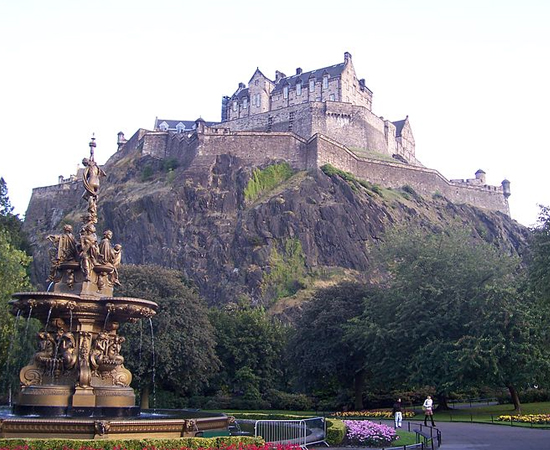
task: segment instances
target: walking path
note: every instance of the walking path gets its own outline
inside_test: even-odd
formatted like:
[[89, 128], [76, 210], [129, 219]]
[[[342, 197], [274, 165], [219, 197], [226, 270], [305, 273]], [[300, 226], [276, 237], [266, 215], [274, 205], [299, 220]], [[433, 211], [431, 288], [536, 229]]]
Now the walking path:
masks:
[[534, 429], [528, 428], [497, 425], [464, 423], [456, 423], [441, 422], [436, 424], [442, 433], [442, 444], [439, 450], [545, 450], [550, 448], [550, 430]]

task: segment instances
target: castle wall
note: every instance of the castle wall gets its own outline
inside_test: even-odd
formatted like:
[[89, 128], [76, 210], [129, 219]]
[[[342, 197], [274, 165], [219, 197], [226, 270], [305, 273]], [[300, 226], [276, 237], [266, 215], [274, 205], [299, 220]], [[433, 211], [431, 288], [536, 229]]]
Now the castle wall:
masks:
[[263, 133], [248, 132], [228, 133], [207, 131], [203, 134], [198, 134], [198, 157], [228, 154], [239, 157], [251, 165], [260, 165], [273, 160], [286, 160], [294, 169], [303, 170], [307, 167], [307, 145], [305, 140], [291, 133], [280, 133], [274, 132], [267, 135]]
[[308, 139], [315, 134], [319, 133], [330, 137], [349, 147], [363, 148], [390, 155], [394, 153], [397, 146], [395, 138], [395, 126], [390, 122], [386, 122], [365, 107], [355, 106], [349, 103], [333, 102], [313, 102], [296, 105], [280, 110], [276, 110], [226, 122], [221, 125], [235, 131], [243, 131], [247, 130], [260, 131], [292, 131], [304, 139]]
[[331, 139], [324, 136], [315, 136], [309, 144], [310, 152], [312, 145], [316, 147], [315, 155], [317, 159], [317, 164], [320, 168], [325, 164], [330, 164], [339, 169], [352, 173], [357, 177], [385, 187], [398, 188], [408, 185], [421, 195], [429, 197], [435, 194], [440, 194], [455, 203], [467, 203], [482, 208], [499, 211], [509, 216], [509, 207], [501, 187], [484, 185], [480, 186], [471, 186], [450, 182], [437, 171], [421, 167], [389, 162], [359, 158], [344, 147]]
[[168, 146], [168, 140], [169, 132], [149, 132], [143, 136], [143, 139], [140, 144], [142, 146], [141, 150], [143, 155], [150, 155], [159, 158], [166, 158], [166, 150]]

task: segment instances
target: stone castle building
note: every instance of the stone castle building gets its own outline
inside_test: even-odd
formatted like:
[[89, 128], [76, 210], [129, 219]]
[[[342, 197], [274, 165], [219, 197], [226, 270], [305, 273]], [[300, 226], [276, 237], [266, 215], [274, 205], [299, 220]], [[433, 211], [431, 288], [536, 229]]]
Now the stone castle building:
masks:
[[221, 123], [214, 122], [156, 119], [153, 130], [140, 129], [128, 140], [119, 132], [117, 156], [136, 151], [155, 158], [176, 158], [190, 179], [205, 177], [219, 155], [230, 154], [239, 157], [244, 164], [255, 166], [284, 160], [297, 170], [314, 170], [328, 163], [365, 180], [387, 187], [398, 188], [407, 185], [423, 196], [441, 195], [456, 203], [467, 203], [509, 215], [508, 198], [510, 194], [510, 183], [505, 179], [500, 186], [486, 185], [485, 171], [478, 170], [474, 178], [462, 180], [449, 180], [435, 170], [424, 167], [416, 158], [414, 137], [408, 117], [392, 122], [372, 113], [373, 92], [356, 75], [351, 55], [346, 52], [342, 63], [306, 72], [299, 67], [291, 77], [277, 70], [274, 80], [269, 79], [257, 68], [247, 85], [239, 83], [234, 95], [222, 97]]

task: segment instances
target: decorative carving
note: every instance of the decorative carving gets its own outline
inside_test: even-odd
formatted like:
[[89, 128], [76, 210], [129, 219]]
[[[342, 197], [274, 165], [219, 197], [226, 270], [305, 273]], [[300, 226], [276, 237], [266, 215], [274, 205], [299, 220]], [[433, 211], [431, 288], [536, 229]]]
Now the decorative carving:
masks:
[[111, 428], [111, 424], [109, 421], [105, 421], [101, 420], [102, 421], [95, 421], [94, 425], [95, 427], [96, 434], [98, 434], [102, 436], [109, 433], [109, 432]]
[[22, 386], [41, 385], [42, 383], [42, 372], [39, 368], [34, 365], [30, 365], [22, 368], [20, 372], [20, 382]]
[[116, 244], [113, 248], [111, 245], [111, 241], [114, 233], [110, 230], [104, 230], [103, 237], [99, 247], [99, 263], [104, 265], [110, 268], [109, 275], [108, 273], [110, 286], [116, 285], [120, 285], [118, 278], [118, 268], [120, 265], [122, 253], [122, 245]]
[[91, 382], [91, 373], [89, 359], [90, 355], [90, 351], [91, 341], [92, 336], [90, 332], [81, 332], [80, 335], [79, 358], [79, 373], [78, 386], [85, 388], [89, 387]]
[[115, 335], [111, 335], [107, 332], [104, 331], [99, 333], [93, 344], [90, 356], [90, 362], [94, 375], [104, 378], [110, 377], [115, 385], [115, 372], [123, 363], [124, 359], [122, 355], [120, 355], [121, 345], [125, 340], [125, 338]]
[[59, 281], [57, 274], [61, 264], [68, 261], [74, 261], [77, 256], [77, 243], [72, 233], [73, 229], [71, 225], [67, 224], [63, 226], [63, 234], [59, 235], [50, 235], [46, 238], [53, 244], [49, 251], [51, 266], [50, 273], [48, 279], [50, 281]]
[[97, 263], [97, 259], [99, 255], [99, 247], [97, 243], [97, 239], [95, 226], [91, 223], [87, 223], [80, 231], [80, 242], [78, 246], [80, 262], [80, 266], [84, 276], [84, 281], [91, 281], [90, 275], [93, 268]]
[[78, 358], [76, 351], [76, 342], [73, 333], [67, 332], [62, 335], [61, 340], [60, 346], [61, 350], [61, 356], [63, 364], [63, 370], [66, 372], [74, 368], [77, 362]]

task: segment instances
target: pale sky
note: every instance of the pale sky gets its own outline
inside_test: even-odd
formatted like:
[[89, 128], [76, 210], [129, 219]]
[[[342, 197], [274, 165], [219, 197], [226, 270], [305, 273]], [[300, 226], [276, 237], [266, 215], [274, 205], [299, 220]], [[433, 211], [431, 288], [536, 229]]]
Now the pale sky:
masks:
[[298, 66], [307, 71], [342, 62], [345, 50], [351, 53], [357, 74], [373, 92], [373, 113], [394, 121], [409, 116], [416, 143], [417, 158], [426, 166], [438, 170], [447, 178], [472, 178], [477, 169], [484, 169], [489, 183], [499, 185], [504, 178], [511, 180], [511, 216], [525, 225], [535, 224], [539, 204], [550, 205], [547, 173], [550, 160], [550, 144], [546, 135], [550, 122], [550, 0], [392, 0], [288, 1], [266, 2], [258, 0], [211, 1], [139, 0], [0, 0], [0, 175], [6, 179], [12, 204], [23, 215], [34, 187], [56, 184], [59, 175], [70, 176], [89, 151], [88, 143], [93, 132], [97, 138], [96, 160], [103, 164], [116, 150], [116, 134], [122, 130], [128, 139], [140, 128], [152, 129], [156, 115], [162, 119], [220, 121], [222, 95], [231, 95], [241, 81], [247, 83], [257, 67], [272, 80], [277, 69], [291, 76]]

